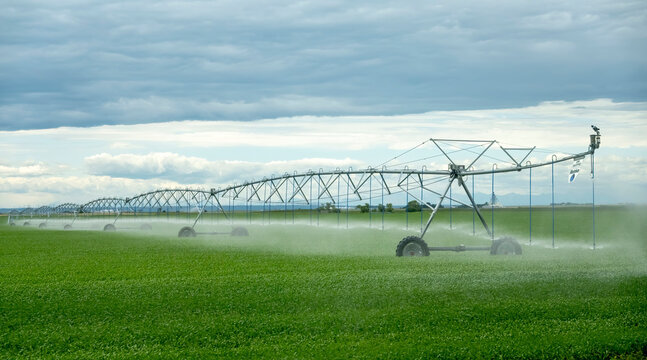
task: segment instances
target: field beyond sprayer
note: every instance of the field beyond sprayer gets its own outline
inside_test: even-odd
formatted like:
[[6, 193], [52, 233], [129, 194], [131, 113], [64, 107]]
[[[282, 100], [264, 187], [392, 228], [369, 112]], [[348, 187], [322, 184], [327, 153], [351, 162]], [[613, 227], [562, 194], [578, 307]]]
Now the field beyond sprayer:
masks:
[[[152, 233], [45, 230], [0, 225], [0, 357], [89, 358], [489, 358], [642, 358], [647, 356], [647, 246], [644, 208], [607, 207], [599, 211], [597, 250], [590, 249], [586, 210], [564, 210], [558, 224], [557, 250], [551, 248], [551, 226], [539, 218], [533, 233], [533, 246], [524, 245], [522, 256], [491, 256], [486, 252], [436, 253], [420, 258], [395, 258], [395, 245], [403, 236], [415, 233], [415, 227], [405, 232], [400, 225], [376, 229], [336, 227], [334, 222], [322, 227], [299, 225], [248, 225], [250, 237], [212, 236], [177, 239], [177, 229], [168, 224], [154, 225]], [[472, 236], [471, 214], [457, 212], [451, 231], [442, 216], [427, 238], [430, 245], [488, 243], [482, 235]], [[523, 245], [528, 243], [523, 210], [508, 209], [508, 217], [497, 218], [496, 234], [516, 236]]]

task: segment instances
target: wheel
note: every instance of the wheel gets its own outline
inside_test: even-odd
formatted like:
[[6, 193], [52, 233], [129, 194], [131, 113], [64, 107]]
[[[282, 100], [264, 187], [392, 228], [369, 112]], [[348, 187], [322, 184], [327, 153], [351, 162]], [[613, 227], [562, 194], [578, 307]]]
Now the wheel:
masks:
[[13, 222], [12, 222], [8, 225], [12, 226], [16, 226], [17, 225]]
[[38, 227], [38, 228], [42, 229], [46, 228], [47, 224], [46, 226], [46, 223], [40, 223]]
[[140, 230], [147, 231], [152, 230], [152, 226], [149, 224], [143, 224], [140, 226]]
[[116, 231], [116, 227], [112, 224], [106, 224], [103, 229], [103, 231], [109, 232], [113, 232]]
[[64, 227], [64, 230], [70, 230], [72, 229], [72, 225], [68, 224], [67, 223]]
[[29, 221], [25, 221], [27, 222], [24, 222], [23, 226], [30, 226], [30, 222]]
[[248, 230], [244, 227], [234, 227], [231, 232], [230, 235], [233, 236], [249, 236]]
[[186, 226], [179, 230], [178, 237], [194, 237], [196, 236], [196, 232], [195, 231], [192, 227], [188, 226]]
[[399, 243], [396, 248], [396, 256], [400, 257], [403, 256], [429, 256], [429, 248], [424, 240], [417, 236], [409, 236], [402, 239]]
[[493, 255], [522, 255], [522, 249], [520, 245], [514, 238], [509, 237], [505, 237], [500, 239], [495, 240], [492, 244], [490, 253]]

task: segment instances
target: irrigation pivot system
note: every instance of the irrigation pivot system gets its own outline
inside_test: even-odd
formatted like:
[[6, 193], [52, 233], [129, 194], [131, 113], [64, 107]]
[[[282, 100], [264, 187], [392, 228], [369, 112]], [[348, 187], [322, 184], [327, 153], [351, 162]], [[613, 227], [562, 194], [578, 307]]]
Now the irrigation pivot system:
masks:
[[[600, 130], [593, 125], [595, 133], [590, 135], [588, 149], [583, 152], [571, 154], [557, 153], [546, 155], [546, 160], [533, 163], [528, 160], [530, 155], [547, 151], [532, 147], [506, 146], [494, 140], [452, 139], [431, 138], [377, 166], [359, 170], [341, 169], [286, 173], [220, 188], [204, 189], [161, 189], [126, 198], [99, 198], [83, 204], [66, 203], [54, 207], [46, 206], [11, 211], [8, 224], [52, 228], [75, 229], [80, 228], [113, 231], [129, 228], [133, 229], [150, 230], [155, 223], [178, 224], [178, 236], [217, 235], [245, 236], [249, 234], [245, 224], [259, 224], [286, 223], [349, 227], [351, 214], [367, 213], [369, 227], [385, 227], [384, 217], [392, 203], [406, 203], [406, 229], [419, 227], [419, 234], [406, 236], [396, 246], [396, 256], [427, 256], [432, 251], [453, 251], [486, 250], [493, 254], [521, 254], [521, 245], [511, 237], [494, 238], [495, 175], [528, 170], [532, 189], [532, 169], [550, 166], [552, 171], [553, 209], [554, 215], [554, 168], [556, 164], [573, 161], [573, 168], [569, 175], [569, 182], [573, 181], [579, 171], [579, 165], [588, 154], [591, 159], [591, 178], [594, 174], [594, 154], [600, 145]], [[450, 212], [455, 205], [471, 209], [491, 240], [489, 245], [477, 247], [457, 246], [428, 246], [425, 237], [439, 211], [448, 201]], [[480, 177], [491, 178], [492, 195], [488, 205], [492, 211], [492, 219], [489, 225], [475, 199], [475, 185]], [[428, 209], [429, 218], [423, 219], [424, 211], [409, 212], [412, 203]], [[428, 170], [427, 166], [442, 168], [446, 169]]]

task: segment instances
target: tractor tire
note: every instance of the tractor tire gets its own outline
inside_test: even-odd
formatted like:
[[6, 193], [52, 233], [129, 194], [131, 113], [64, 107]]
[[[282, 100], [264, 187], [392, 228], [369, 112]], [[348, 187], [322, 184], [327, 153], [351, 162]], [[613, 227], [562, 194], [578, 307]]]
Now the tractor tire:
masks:
[[234, 227], [231, 232], [230, 235], [233, 236], [249, 236], [248, 230], [244, 227]]
[[67, 223], [64, 227], [64, 230], [70, 230], [72, 229], [72, 225], [68, 224]]
[[8, 225], [12, 226], [16, 226], [17, 225], [13, 222], [12, 222]]
[[490, 252], [491, 255], [522, 255], [522, 250], [521, 245], [513, 238], [509, 237], [505, 237], [500, 239], [493, 241]]
[[396, 256], [400, 257], [405, 256], [429, 256], [430, 252], [428, 246], [424, 240], [417, 236], [407, 236], [400, 241], [396, 248]]
[[178, 237], [194, 237], [196, 236], [196, 232], [195, 231], [192, 227], [188, 226], [186, 226], [179, 230]]
[[109, 232], [113, 232], [116, 231], [116, 227], [112, 224], [106, 224], [103, 229], [103, 231]]
[[140, 226], [140, 230], [147, 231], [148, 231], [152, 230], [152, 226], [151, 225], [146, 223], [147, 224], [143, 224]]
[[31, 225], [29, 221], [27, 221], [23, 223], [23, 226], [30, 226]]
[[47, 227], [47, 224], [45, 223], [40, 223], [38, 227], [39, 229], [43, 229]]

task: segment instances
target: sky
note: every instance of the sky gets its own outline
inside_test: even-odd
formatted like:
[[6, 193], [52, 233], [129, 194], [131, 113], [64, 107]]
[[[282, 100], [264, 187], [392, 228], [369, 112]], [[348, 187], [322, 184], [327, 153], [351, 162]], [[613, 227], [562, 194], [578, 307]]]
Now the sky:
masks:
[[[165, 186], [216, 187], [282, 172], [372, 166], [430, 137], [495, 139], [510, 144], [540, 147], [557, 153], [586, 151], [591, 123], [602, 128], [603, 144], [596, 157], [599, 198], [605, 203], [647, 202], [647, 9], [645, 1], [408, 1], [272, 1], [7, 1], [0, 5], [0, 208], [89, 201], [100, 196], [127, 196]], [[562, 187], [559, 198], [587, 202], [584, 180], [580, 192]], [[513, 202], [523, 194], [513, 178], [500, 192]], [[536, 153], [536, 162], [546, 153]], [[546, 190], [538, 188], [540, 199]]]

